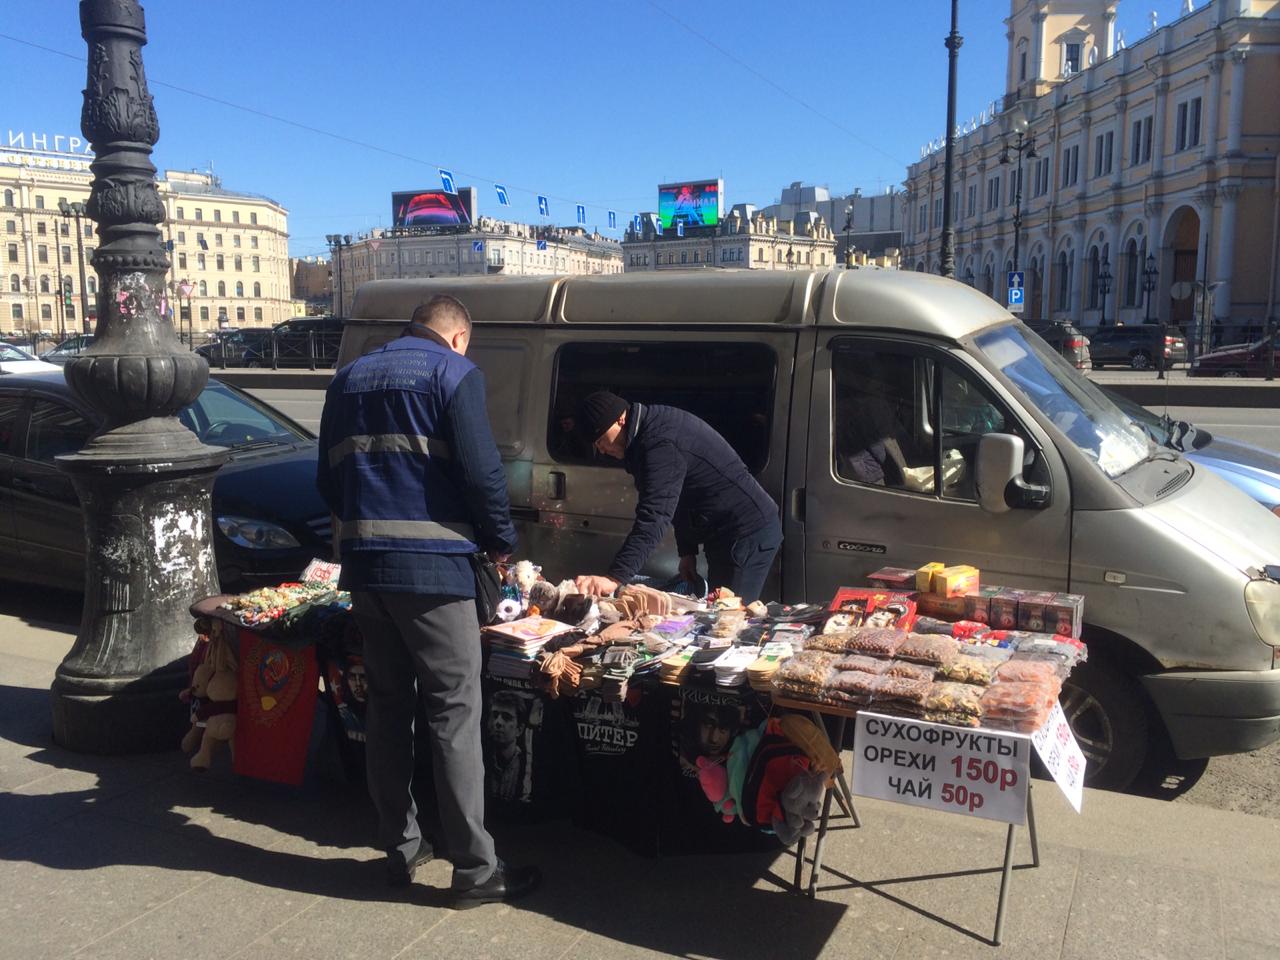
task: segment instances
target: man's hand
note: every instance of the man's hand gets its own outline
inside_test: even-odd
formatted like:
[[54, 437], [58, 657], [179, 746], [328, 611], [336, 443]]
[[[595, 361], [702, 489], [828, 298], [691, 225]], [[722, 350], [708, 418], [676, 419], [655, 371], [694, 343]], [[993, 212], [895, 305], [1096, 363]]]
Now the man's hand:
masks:
[[580, 576], [575, 579], [575, 587], [579, 593], [597, 597], [610, 596], [620, 587], [618, 582], [606, 576]]
[[687, 584], [692, 584], [698, 576], [697, 563], [697, 555], [683, 556], [680, 559], [678, 571], [680, 578], [684, 580]]

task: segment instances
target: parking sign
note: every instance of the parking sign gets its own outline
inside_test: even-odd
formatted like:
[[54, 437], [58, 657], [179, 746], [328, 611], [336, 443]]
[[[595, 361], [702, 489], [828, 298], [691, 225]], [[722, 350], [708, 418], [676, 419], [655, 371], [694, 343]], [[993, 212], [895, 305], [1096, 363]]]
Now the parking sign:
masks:
[[1024, 282], [1024, 273], [1020, 271], [1009, 271], [1008, 276], [1008, 289], [1007, 306], [1010, 313], [1021, 314], [1024, 310], [1024, 297], [1025, 293]]

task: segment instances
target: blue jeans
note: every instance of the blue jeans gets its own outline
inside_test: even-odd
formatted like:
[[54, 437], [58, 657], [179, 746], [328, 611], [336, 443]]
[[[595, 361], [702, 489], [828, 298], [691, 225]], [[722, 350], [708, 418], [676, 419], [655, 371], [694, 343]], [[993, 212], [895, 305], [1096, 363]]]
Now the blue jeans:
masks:
[[767, 576], [782, 542], [781, 523], [775, 519], [771, 524], [753, 533], [735, 538], [705, 542], [703, 549], [707, 559], [709, 584], [712, 588], [727, 586], [747, 604], [759, 599]]

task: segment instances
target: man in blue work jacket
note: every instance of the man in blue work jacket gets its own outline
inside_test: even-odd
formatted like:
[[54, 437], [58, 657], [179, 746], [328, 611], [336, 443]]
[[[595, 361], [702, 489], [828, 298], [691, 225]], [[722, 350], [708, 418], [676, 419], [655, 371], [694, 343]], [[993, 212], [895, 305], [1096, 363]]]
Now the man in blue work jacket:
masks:
[[484, 773], [481, 740], [481, 653], [471, 555], [483, 550], [496, 557], [510, 554], [516, 543], [501, 460], [489, 426], [483, 375], [466, 357], [472, 322], [464, 305], [453, 297], [437, 296], [417, 309], [403, 335], [337, 372], [327, 391], [320, 429], [318, 486], [336, 519], [342, 564], [340, 585], [352, 591], [353, 613], [363, 635], [367, 683], [367, 780], [380, 820], [380, 839], [387, 852], [388, 881], [395, 885], [411, 884], [416, 867], [433, 857], [432, 845], [422, 836], [411, 788], [414, 766], [413, 724], [417, 697], [422, 696], [429, 725], [439, 815], [454, 870], [452, 886], [458, 906], [512, 899], [533, 889], [540, 878], [535, 868], [508, 868], [496, 857], [493, 840], [484, 827]]

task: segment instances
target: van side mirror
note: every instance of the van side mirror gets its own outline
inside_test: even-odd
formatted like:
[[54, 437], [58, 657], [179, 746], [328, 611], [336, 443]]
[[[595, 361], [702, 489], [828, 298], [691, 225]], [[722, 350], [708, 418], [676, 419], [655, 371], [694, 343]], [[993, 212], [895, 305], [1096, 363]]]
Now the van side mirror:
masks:
[[1014, 508], [1043, 509], [1050, 503], [1050, 489], [1046, 486], [1026, 483], [1023, 479], [1025, 444], [1021, 437], [1009, 434], [992, 433], [982, 436], [978, 448], [975, 481], [976, 492], [980, 506], [989, 513], [1002, 513]]

